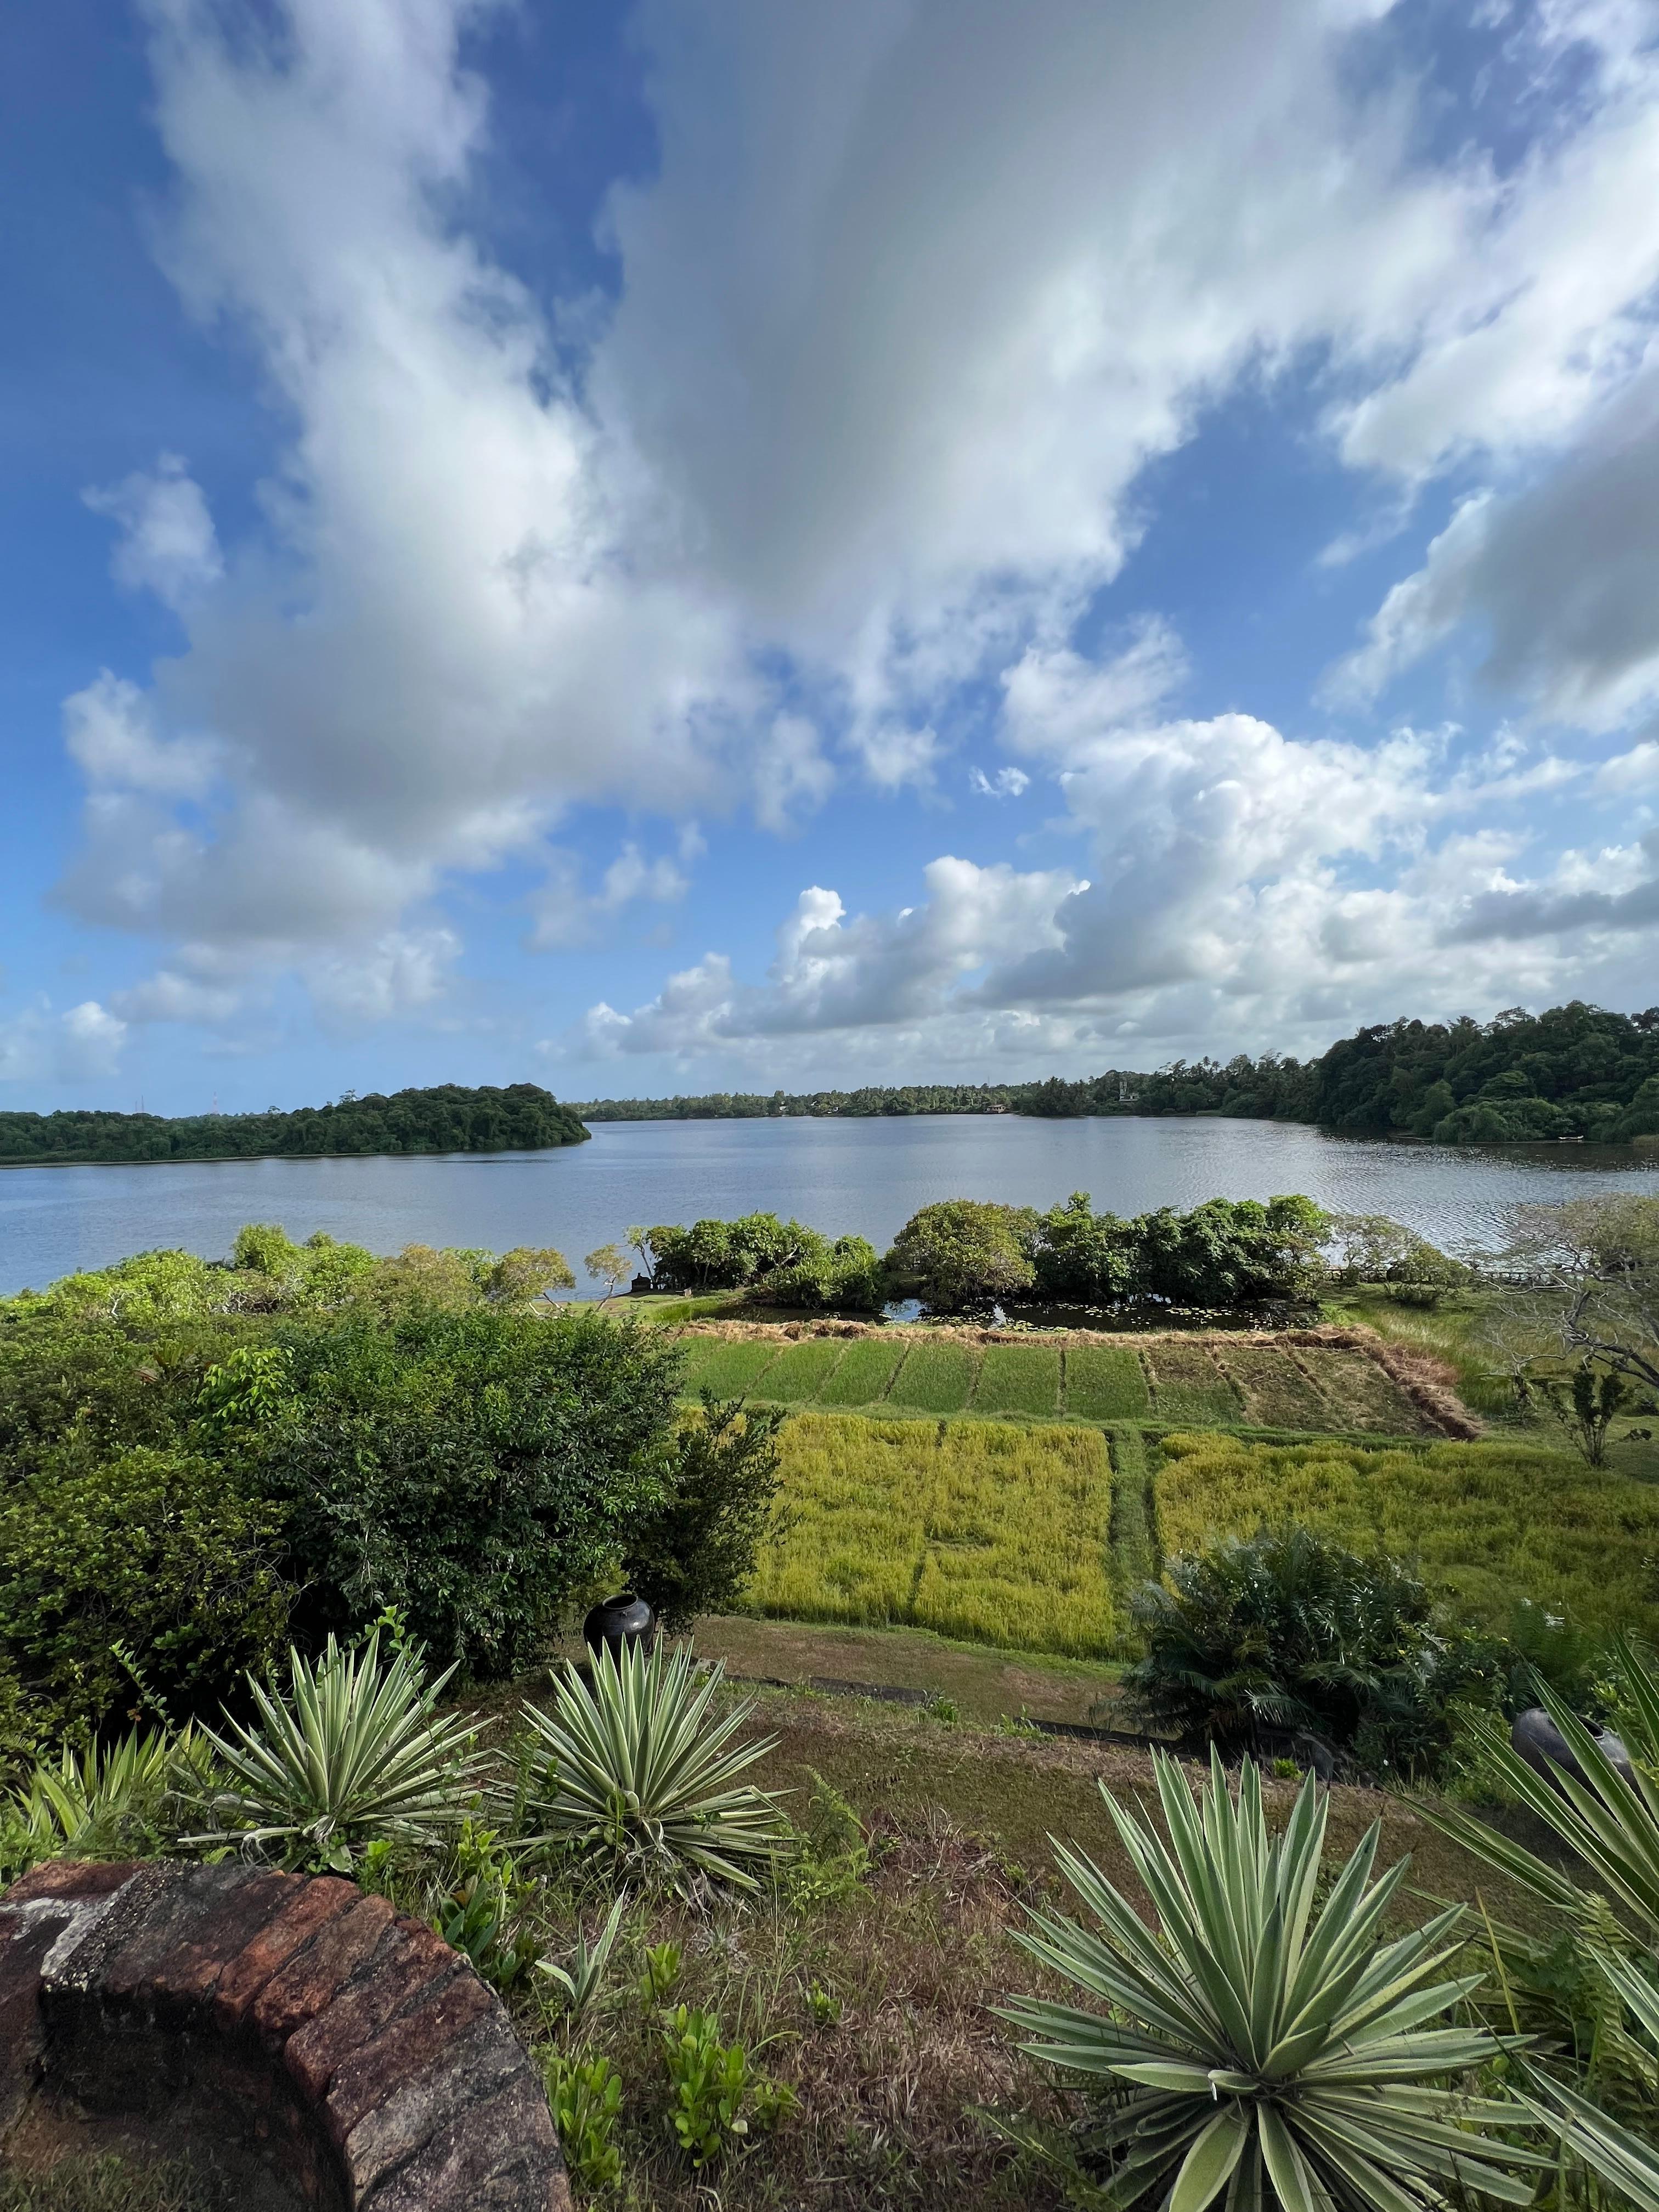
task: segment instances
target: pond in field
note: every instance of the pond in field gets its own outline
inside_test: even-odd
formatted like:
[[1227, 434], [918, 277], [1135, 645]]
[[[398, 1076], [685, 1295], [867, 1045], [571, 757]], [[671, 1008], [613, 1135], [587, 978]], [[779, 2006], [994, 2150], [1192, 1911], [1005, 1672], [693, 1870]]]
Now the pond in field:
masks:
[[1622, 1148], [1557, 1146], [1456, 1148], [1401, 1146], [1333, 1136], [1298, 1125], [1202, 1118], [1041, 1120], [991, 1115], [595, 1124], [591, 1143], [540, 1153], [0, 1170], [0, 1295], [161, 1244], [222, 1256], [241, 1223], [276, 1220], [297, 1238], [319, 1230], [387, 1252], [412, 1242], [487, 1247], [556, 1244], [578, 1268], [586, 1252], [622, 1236], [628, 1225], [773, 1209], [833, 1233], [861, 1232], [883, 1249], [919, 1206], [953, 1195], [1048, 1206], [1082, 1188], [1102, 1206], [1127, 1215], [1164, 1205], [1302, 1192], [1334, 1208], [1389, 1213], [1443, 1246], [1494, 1249], [1511, 1206], [1615, 1190], [1659, 1194], [1659, 1166]]

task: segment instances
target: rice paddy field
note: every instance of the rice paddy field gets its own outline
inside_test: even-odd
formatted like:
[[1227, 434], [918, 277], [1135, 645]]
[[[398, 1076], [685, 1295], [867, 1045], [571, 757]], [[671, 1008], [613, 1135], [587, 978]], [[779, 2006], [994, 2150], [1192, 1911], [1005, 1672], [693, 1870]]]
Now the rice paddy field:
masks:
[[981, 1342], [966, 1335], [917, 1328], [863, 1336], [692, 1334], [683, 1338], [687, 1395], [706, 1389], [766, 1404], [900, 1416], [1107, 1423], [1132, 1420], [1173, 1427], [1246, 1427], [1299, 1434], [1359, 1434], [1411, 1437], [1435, 1432], [1414, 1403], [1377, 1362], [1357, 1347], [1253, 1336], [1150, 1336], [1132, 1341], [1026, 1340]]
[[1117, 1644], [1120, 1625], [1110, 1553], [1113, 1471], [1108, 1440], [1100, 1430], [1057, 1425], [1033, 1429], [1000, 1423], [872, 1419], [804, 1413], [783, 1431], [785, 1506], [781, 1528], [763, 1555], [749, 1599], [757, 1613], [802, 1620], [927, 1628], [948, 1637], [1008, 1648], [1085, 1658], [1108, 1656]]
[[1437, 1443], [1421, 1452], [1328, 1443], [1284, 1447], [1213, 1434], [1164, 1437], [1152, 1484], [1158, 1538], [1163, 1555], [1199, 1548], [1218, 1534], [1249, 1534], [1264, 1523], [1300, 1522], [1364, 1553], [1384, 1553], [1417, 1564], [1419, 1573], [1469, 1617], [1501, 1628], [1522, 1595], [1598, 1626], [1641, 1626], [1650, 1632], [1659, 1594], [1659, 1486], [1588, 1467], [1571, 1455], [1504, 1443]]

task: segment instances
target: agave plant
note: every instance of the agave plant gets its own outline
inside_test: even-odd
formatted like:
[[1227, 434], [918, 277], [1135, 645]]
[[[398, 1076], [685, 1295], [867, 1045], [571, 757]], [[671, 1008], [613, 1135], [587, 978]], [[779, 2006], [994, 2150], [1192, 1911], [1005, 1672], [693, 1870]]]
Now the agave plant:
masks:
[[1409, 2212], [1474, 2191], [1518, 2205], [1534, 2192], [1511, 2168], [1543, 2166], [1542, 2155], [1498, 2141], [1493, 2130], [1524, 2118], [1515, 2104], [1477, 2098], [1443, 2086], [1497, 2055], [1494, 2039], [1478, 2029], [1438, 2025], [1480, 1978], [1437, 1978], [1456, 1950], [1457, 1906], [1392, 1942], [1378, 1932], [1406, 1872], [1403, 1860], [1370, 1884], [1379, 1833], [1375, 1824], [1336, 1878], [1322, 1911], [1314, 1911], [1328, 1813], [1310, 1776], [1282, 1835], [1269, 1840], [1256, 1767], [1245, 1761], [1235, 1804], [1213, 1751], [1210, 1787], [1200, 1805], [1174, 1759], [1155, 1753], [1156, 1781], [1170, 1843], [1102, 1790], [1121, 1839], [1158, 1914], [1159, 1935], [1087, 1857], [1060, 1846], [1058, 1861], [1099, 1930], [1041, 1909], [1018, 1939], [1034, 1956], [1110, 2008], [1104, 2013], [1027, 1997], [1006, 2008], [1030, 2055], [1059, 2068], [1108, 2079], [1116, 2088], [1092, 2133], [1121, 2203], [1156, 2192], [1169, 2212], [1200, 2212], [1225, 2191], [1228, 2212], [1255, 2212], [1275, 2198], [1284, 2212]]
[[539, 1808], [547, 1839], [610, 1852], [622, 1871], [681, 1881], [690, 1872], [752, 1890], [756, 1867], [772, 1863], [786, 1848], [789, 1832], [775, 1796], [736, 1778], [773, 1747], [774, 1740], [733, 1741], [751, 1708], [745, 1704], [717, 1718], [711, 1709], [725, 1673], [721, 1664], [700, 1671], [684, 1643], [670, 1654], [660, 1643], [649, 1655], [629, 1646], [618, 1658], [602, 1650], [592, 1656], [591, 1689], [573, 1666], [554, 1675], [555, 1710], [549, 1715], [526, 1704], [524, 1717], [550, 1755], [550, 1795]]
[[178, 1737], [163, 1729], [133, 1732], [112, 1744], [79, 1750], [65, 1744], [56, 1760], [38, 1763], [26, 1786], [11, 1790], [0, 1810], [0, 1880], [10, 1881], [40, 1858], [69, 1853], [90, 1856], [153, 1847], [154, 1830], [163, 1825], [167, 1802], [182, 1774], [196, 1763], [194, 1735], [188, 1728]]
[[475, 1721], [466, 1714], [438, 1717], [435, 1705], [454, 1668], [427, 1684], [418, 1659], [401, 1649], [382, 1662], [377, 1627], [358, 1649], [340, 1649], [332, 1635], [314, 1668], [296, 1649], [290, 1653], [291, 1693], [287, 1698], [248, 1677], [258, 1718], [252, 1724], [234, 1722], [228, 1739], [204, 1729], [228, 1772], [228, 1782], [207, 1800], [222, 1833], [192, 1842], [222, 1841], [224, 1829], [234, 1832], [246, 1848], [278, 1853], [287, 1863], [350, 1871], [362, 1844], [377, 1837], [427, 1844], [463, 1821], [471, 1808], [486, 1757], [474, 1747]]
[[[1595, 1735], [1546, 1683], [1539, 1693], [1579, 1769], [1579, 1777], [1557, 1766], [1547, 1780], [1518, 1755], [1504, 1731], [1489, 1716], [1473, 1716], [1468, 1726], [1490, 1771], [1568, 1847], [1599, 1887], [1589, 1893], [1562, 1869], [1455, 1808], [1425, 1809], [1433, 1826], [1550, 1907], [1571, 1927], [1578, 1947], [1650, 2039], [1659, 2042], [1659, 1987], [1651, 1955], [1659, 1939], [1659, 1683], [1651, 1663], [1626, 1637], [1613, 1647], [1624, 1694], [1618, 1722], [1632, 1763], [1629, 1779], [1613, 1765]], [[1593, 2172], [1647, 2212], [1659, 2212], [1659, 2152], [1647, 2141], [1601, 2111], [1577, 2088], [1534, 2066], [1530, 2107]], [[1650, 2045], [1623, 2036], [1614, 2054], [1644, 2083], [1651, 2126], [1659, 2133], [1659, 2069]], [[1633, 1957], [1604, 1900], [1610, 1896], [1639, 1935], [1645, 1957]], [[1527, 1939], [1510, 1937], [1510, 1944], [1525, 1949]]]

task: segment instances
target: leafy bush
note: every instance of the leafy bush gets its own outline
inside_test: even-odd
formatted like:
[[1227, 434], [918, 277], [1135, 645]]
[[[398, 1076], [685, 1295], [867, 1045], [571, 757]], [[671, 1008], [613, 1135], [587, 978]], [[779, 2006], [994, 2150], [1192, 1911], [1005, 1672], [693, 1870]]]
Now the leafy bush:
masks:
[[648, 1656], [632, 1645], [617, 1658], [602, 1650], [591, 1660], [591, 1688], [574, 1667], [554, 1677], [555, 1710], [550, 1716], [526, 1704], [524, 1716], [550, 1754], [550, 1796], [539, 1808], [548, 1839], [609, 1856], [620, 1873], [679, 1882], [700, 1875], [753, 1890], [757, 1869], [771, 1866], [787, 1849], [787, 1830], [775, 1797], [736, 1778], [773, 1748], [773, 1741], [733, 1741], [750, 1708], [742, 1704], [717, 1719], [711, 1710], [724, 1675], [720, 1663], [697, 1676], [689, 1644], [668, 1650], [659, 1643]]
[[585, 2191], [607, 2191], [616, 2188], [621, 2178], [621, 2155], [615, 2139], [623, 2105], [623, 2085], [611, 2061], [603, 2057], [582, 2060], [550, 2051], [544, 2061], [544, 2084], [563, 2156], [578, 2186]]
[[929, 1308], [947, 1313], [1017, 1297], [1030, 1290], [1036, 1278], [1031, 1255], [1038, 1219], [1031, 1209], [955, 1199], [923, 1207], [904, 1225], [887, 1257], [888, 1273], [898, 1282], [915, 1285]]
[[290, 1695], [249, 1680], [256, 1719], [233, 1723], [228, 1737], [203, 1729], [226, 1769], [226, 1779], [207, 1799], [216, 1832], [194, 1839], [208, 1843], [234, 1834], [245, 1848], [272, 1852], [288, 1865], [350, 1873], [364, 1844], [379, 1838], [428, 1846], [465, 1820], [484, 1760], [472, 1741], [476, 1724], [467, 1714], [436, 1715], [437, 1702], [453, 1668], [428, 1684], [418, 1660], [405, 1648], [381, 1661], [378, 1627], [359, 1650], [340, 1650], [332, 1636], [314, 1668], [297, 1650], [289, 1653]]
[[745, 1287], [761, 1278], [805, 1262], [822, 1262], [830, 1249], [821, 1234], [792, 1219], [786, 1224], [771, 1212], [758, 1212], [728, 1221], [706, 1217], [688, 1228], [662, 1224], [643, 1231], [641, 1242], [650, 1260], [653, 1288], [663, 1291], [702, 1291]]
[[790, 1264], [770, 1271], [758, 1279], [756, 1293], [767, 1303], [780, 1307], [842, 1311], [880, 1312], [886, 1300], [886, 1284], [882, 1265], [873, 1246], [860, 1236], [844, 1236], [817, 1252], [808, 1252]]
[[781, 1481], [777, 1435], [785, 1418], [781, 1413], [744, 1409], [741, 1401], [720, 1401], [705, 1390], [700, 1416], [683, 1420], [662, 1480], [661, 1496], [635, 1516], [626, 1538], [623, 1579], [647, 1601], [665, 1629], [684, 1632], [699, 1615], [737, 1611], [754, 1572], [758, 1551], [772, 1522]]
[[310, 1640], [395, 1606], [418, 1641], [476, 1678], [524, 1671], [537, 1659], [572, 1598], [610, 1567], [636, 1522], [661, 1498], [660, 1464], [672, 1428], [679, 1361], [672, 1345], [656, 1333], [580, 1310], [543, 1320], [515, 1313], [413, 1309], [386, 1321], [355, 1312], [321, 1328], [289, 1324], [282, 1340], [292, 1354], [294, 1392], [285, 1412], [252, 1432], [241, 1462], [252, 1481], [289, 1507], [288, 1536], [296, 1571], [309, 1585], [300, 1616]]
[[1449, 1708], [1461, 1698], [1495, 1695], [1498, 1665], [1491, 1647], [1434, 1634], [1429, 1592], [1416, 1577], [1394, 1561], [1362, 1559], [1300, 1527], [1222, 1541], [1199, 1555], [1182, 1555], [1168, 1564], [1165, 1583], [1146, 1585], [1132, 1604], [1148, 1643], [1146, 1655], [1125, 1677], [1125, 1688], [1137, 1712], [1152, 1727], [1175, 1732], [1189, 1744], [1212, 1743], [1228, 1752], [1261, 1747], [1263, 1730], [1311, 1730], [1361, 1754], [1370, 1767], [1405, 1771], [1431, 1766], [1449, 1740]]
[[26, 1686], [41, 1732], [99, 1729], [145, 1693], [181, 1712], [211, 1707], [246, 1669], [262, 1669], [283, 1644], [291, 1593], [276, 1569], [283, 1516], [278, 1507], [246, 1495], [226, 1468], [200, 1454], [140, 1445], [97, 1464], [45, 1470], [0, 1490], [0, 1655]]
[[1038, 1909], [1018, 1941], [1038, 1960], [1109, 2011], [1025, 1998], [1006, 2008], [1032, 2057], [1111, 2086], [1084, 2141], [1115, 2203], [1162, 2200], [1182, 2212], [1201, 2212], [1225, 2191], [1228, 2212], [1276, 2203], [1286, 2211], [1400, 2212], [1476, 2194], [1525, 2205], [1536, 2185], [1518, 2174], [1551, 2163], [1502, 2139], [1518, 2118], [1515, 2105], [1460, 2094], [1457, 2079], [1498, 2057], [1498, 2044], [1481, 2030], [1442, 2025], [1480, 1978], [1433, 1978], [1455, 1953], [1459, 1905], [1389, 1943], [1378, 1932], [1407, 1870], [1402, 1859], [1368, 1888], [1381, 1826], [1374, 1824], [1315, 1911], [1328, 1808], [1308, 1778], [1284, 1833], [1269, 1840], [1256, 1767], [1246, 1761], [1234, 1803], [1218, 1755], [1200, 1806], [1176, 1761], [1155, 1753], [1156, 1779], [1170, 1843], [1101, 1790], [1123, 1846], [1158, 1911], [1157, 1942], [1132, 1904], [1085, 1856], [1061, 1846], [1059, 1864], [1098, 1929]]
[[17, 1878], [39, 1859], [66, 1856], [85, 1858], [149, 1856], [173, 1841], [183, 1822], [180, 1796], [203, 1772], [204, 1744], [188, 1729], [177, 1738], [165, 1729], [149, 1729], [81, 1751], [65, 1743], [52, 1759], [40, 1761], [26, 1781], [0, 1800], [0, 1887]]

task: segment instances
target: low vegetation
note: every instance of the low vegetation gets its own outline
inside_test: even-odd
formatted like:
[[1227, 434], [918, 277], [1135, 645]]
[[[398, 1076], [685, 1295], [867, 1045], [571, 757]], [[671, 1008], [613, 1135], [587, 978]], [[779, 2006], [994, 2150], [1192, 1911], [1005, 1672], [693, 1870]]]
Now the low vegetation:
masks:
[[996, 1425], [885, 1421], [806, 1414], [791, 1422], [783, 1435], [781, 1527], [761, 1550], [749, 1601], [758, 1612], [806, 1620], [930, 1627], [942, 1634], [1006, 1647], [1088, 1656], [1113, 1651], [1119, 1630], [1109, 1553], [1112, 1473], [1105, 1437], [1091, 1430], [1024, 1430]]
[[1302, 1525], [1360, 1553], [1415, 1561], [1425, 1582], [1469, 1619], [1502, 1627], [1521, 1595], [1607, 1630], [1649, 1620], [1656, 1598], [1654, 1561], [1659, 1555], [1659, 1487], [1589, 1469], [1568, 1455], [1516, 1445], [1438, 1443], [1419, 1452], [1330, 1443], [1277, 1446], [1221, 1437], [1176, 1435], [1164, 1439], [1155, 1485], [1158, 1531], [1164, 1555], [1199, 1551], [1218, 1535], [1250, 1536], [1261, 1526]]

